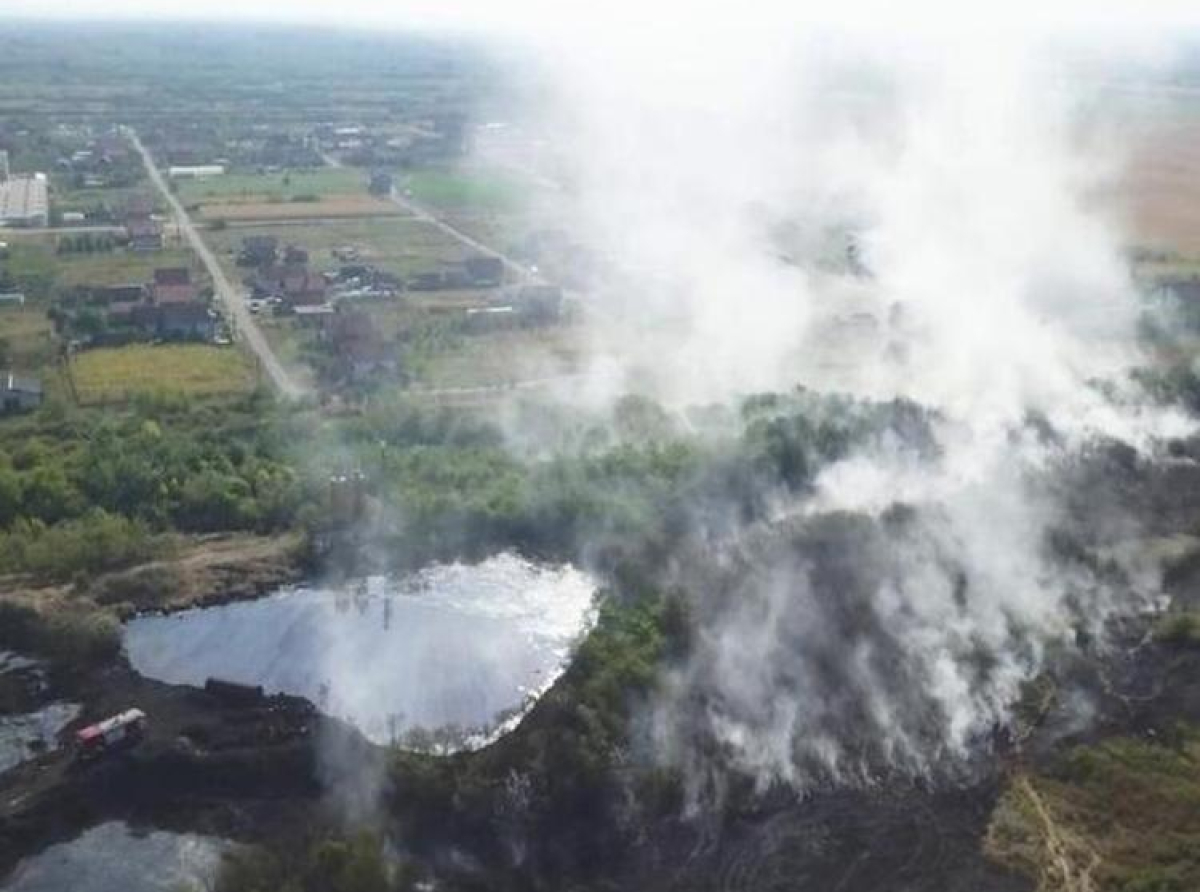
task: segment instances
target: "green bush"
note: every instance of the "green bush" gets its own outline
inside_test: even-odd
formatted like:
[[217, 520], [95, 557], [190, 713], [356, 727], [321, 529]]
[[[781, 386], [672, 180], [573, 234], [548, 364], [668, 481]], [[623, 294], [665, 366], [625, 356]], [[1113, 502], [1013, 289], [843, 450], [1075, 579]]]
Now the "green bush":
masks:
[[414, 888], [413, 878], [400, 866], [388, 860], [380, 837], [370, 833], [362, 833], [347, 837], [317, 838], [302, 844], [288, 846], [286, 851], [257, 846], [238, 848], [225, 857], [215, 885], [215, 892], [398, 892]]
[[75, 666], [97, 665], [112, 659], [120, 652], [120, 625], [110, 614], [96, 611], [81, 610], [44, 615], [28, 607], [0, 602], [0, 646], [24, 652], [30, 652], [60, 663]]
[[82, 517], [51, 526], [38, 521], [19, 520], [7, 533], [0, 534], [0, 571], [12, 573], [31, 573], [44, 578], [61, 580], [68, 579], [78, 573], [92, 573], [124, 567], [164, 554], [168, 545], [163, 538], [151, 533], [144, 523], [106, 512], [102, 509], [95, 509]]

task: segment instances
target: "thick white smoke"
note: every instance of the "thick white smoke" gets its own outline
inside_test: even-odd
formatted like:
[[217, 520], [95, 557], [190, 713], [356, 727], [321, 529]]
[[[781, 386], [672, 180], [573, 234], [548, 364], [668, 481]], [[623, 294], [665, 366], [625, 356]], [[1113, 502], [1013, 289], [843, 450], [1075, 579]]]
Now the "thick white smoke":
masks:
[[[1116, 586], [1079, 566], [1064, 566], [1047, 553], [1047, 535], [1064, 517], [1050, 484], [1060, 467], [1097, 438], [1118, 438], [1146, 450], [1160, 437], [1185, 431], [1187, 423], [1096, 387], [1095, 380], [1116, 381], [1135, 362], [1138, 299], [1123, 257], [1124, 236], [1094, 200], [1116, 173], [1116, 159], [1075, 114], [1080, 94], [1054, 56], [1028, 41], [852, 42], [776, 24], [751, 40], [689, 30], [671, 40], [576, 47], [559, 59], [563, 115], [554, 125], [569, 135], [580, 230], [607, 270], [586, 297], [598, 361], [623, 369], [622, 385], [680, 406], [799, 386], [878, 399], [908, 398], [936, 412], [937, 457], [919, 456], [899, 441], [877, 441], [823, 471], [813, 494], [784, 508], [783, 528], [727, 542], [717, 580], [684, 579], [698, 594], [697, 643], [690, 663], [672, 677], [657, 708], [657, 739], [667, 755], [697, 769], [718, 762], [798, 786], [825, 777], [867, 780], [889, 767], [919, 773], [961, 758], [1006, 717], [1022, 683], [1041, 670], [1046, 649], [1098, 628], [1111, 612], [1139, 609], [1154, 592], [1154, 579], [1136, 575]], [[1031, 416], [1049, 421], [1049, 439], [1028, 426]], [[855, 512], [867, 526], [841, 525], [839, 512]], [[902, 523], [888, 512], [898, 503], [915, 509]]]

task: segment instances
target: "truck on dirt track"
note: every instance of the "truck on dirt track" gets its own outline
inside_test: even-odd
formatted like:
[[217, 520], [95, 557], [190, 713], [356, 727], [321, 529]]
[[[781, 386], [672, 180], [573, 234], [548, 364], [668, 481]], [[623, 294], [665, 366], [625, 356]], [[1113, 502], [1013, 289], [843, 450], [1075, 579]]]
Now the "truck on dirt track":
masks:
[[147, 721], [146, 715], [141, 709], [131, 708], [100, 722], [84, 727], [75, 733], [76, 753], [79, 759], [88, 760], [98, 758], [106, 753], [134, 746], [145, 736]]

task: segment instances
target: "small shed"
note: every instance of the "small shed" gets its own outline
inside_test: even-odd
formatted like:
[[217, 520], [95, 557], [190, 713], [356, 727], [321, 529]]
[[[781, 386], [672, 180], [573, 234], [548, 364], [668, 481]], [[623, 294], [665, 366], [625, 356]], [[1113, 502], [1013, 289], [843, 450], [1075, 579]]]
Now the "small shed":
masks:
[[10, 413], [35, 410], [43, 403], [43, 391], [41, 381], [34, 378], [20, 377], [10, 373], [0, 375], [0, 413]]

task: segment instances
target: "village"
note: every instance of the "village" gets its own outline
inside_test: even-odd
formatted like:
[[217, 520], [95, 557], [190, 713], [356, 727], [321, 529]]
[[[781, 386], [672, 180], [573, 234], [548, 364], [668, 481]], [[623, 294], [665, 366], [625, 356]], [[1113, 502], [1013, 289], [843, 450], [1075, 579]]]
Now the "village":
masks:
[[[473, 378], [456, 353], [487, 354], [490, 339], [506, 354], [535, 352], [539, 344], [569, 342], [574, 308], [563, 287], [545, 279], [545, 270], [577, 270], [580, 264], [563, 232], [527, 213], [514, 187], [491, 171], [455, 173], [448, 165], [463, 154], [471, 130], [459, 119], [435, 119], [421, 125], [272, 127], [256, 125], [223, 133], [194, 125], [156, 125], [137, 135], [149, 149], [143, 157], [130, 130], [114, 125], [29, 127], [0, 131], [0, 135], [0, 344], [11, 334], [36, 332], [2, 357], [8, 375], [3, 407], [35, 408], [48, 395], [63, 394], [79, 402], [120, 400], [185, 379], [172, 358], [186, 356], [193, 365], [201, 347], [213, 378], [193, 384], [205, 393], [259, 387], [265, 366], [278, 366], [320, 399], [354, 400], [379, 388], [504, 387], [522, 375], [515, 362], [508, 376], [494, 365]], [[554, 346], [555, 356], [569, 363], [570, 348]], [[502, 235], [498, 248], [481, 242], [468, 229], [491, 241]], [[261, 331], [261, 337], [242, 337], [247, 324]], [[191, 344], [186, 354], [170, 347]]]

